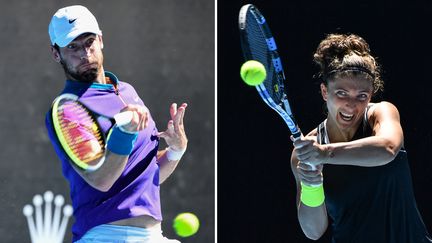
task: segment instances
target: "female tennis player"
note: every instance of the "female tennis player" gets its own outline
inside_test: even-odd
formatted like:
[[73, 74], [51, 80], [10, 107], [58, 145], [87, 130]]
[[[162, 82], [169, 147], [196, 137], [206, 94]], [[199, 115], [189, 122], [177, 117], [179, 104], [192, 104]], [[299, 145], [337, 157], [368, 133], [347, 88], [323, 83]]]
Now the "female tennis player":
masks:
[[310, 239], [319, 239], [327, 229], [330, 218], [332, 237], [332, 242], [352, 242], [409, 243], [432, 242], [417, 208], [413, 192], [410, 171], [406, 152], [403, 147], [404, 139], [397, 108], [388, 102], [371, 103], [371, 97], [383, 88], [379, 66], [370, 52], [369, 46], [364, 39], [356, 35], [329, 34], [319, 45], [314, 55], [314, 60], [320, 67], [319, 75], [322, 81], [320, 88], [327, 110], [327, 117], [319, 126], [304, 137], [294, 141], [294, 148], [291, 159], [292, 170], [297, 183], [297, 198], [298, 218], [304, 234]]

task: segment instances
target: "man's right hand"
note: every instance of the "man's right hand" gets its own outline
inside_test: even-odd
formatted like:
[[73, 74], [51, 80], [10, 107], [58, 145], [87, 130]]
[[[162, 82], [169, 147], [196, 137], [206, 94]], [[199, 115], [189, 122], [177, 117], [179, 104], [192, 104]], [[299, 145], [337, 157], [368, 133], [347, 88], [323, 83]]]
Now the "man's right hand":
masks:
[[139, 105], [130, 104], [123, 108], [120, 112], [132, 111], [132, 117], [131, 121], [127, 124], [123, 125], [121, 128], [121, 130], [131, 133], [135, 133], [145, 129], [148, 125], [149, 120], [148, 119], [149, 113], [148, 115], [148, 110], [146, 107]]

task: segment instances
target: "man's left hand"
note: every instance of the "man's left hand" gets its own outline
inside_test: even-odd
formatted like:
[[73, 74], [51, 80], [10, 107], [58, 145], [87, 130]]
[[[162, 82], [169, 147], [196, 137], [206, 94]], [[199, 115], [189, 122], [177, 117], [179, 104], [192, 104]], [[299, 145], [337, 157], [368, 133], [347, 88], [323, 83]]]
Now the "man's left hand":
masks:
[[185, 112], [187, 105], [188, 104], [184, 103], [178, 108], [176, 103], [173, 103], [170, 107], [170, 112], [171, 120], [169, 120], [166, 130], [158, 133], [158, 137], [164, 138], [167, 144], [172, 150], [177, 151], [184, 151], [187, 146], [188, 140], [185, 133], [183, 120]]

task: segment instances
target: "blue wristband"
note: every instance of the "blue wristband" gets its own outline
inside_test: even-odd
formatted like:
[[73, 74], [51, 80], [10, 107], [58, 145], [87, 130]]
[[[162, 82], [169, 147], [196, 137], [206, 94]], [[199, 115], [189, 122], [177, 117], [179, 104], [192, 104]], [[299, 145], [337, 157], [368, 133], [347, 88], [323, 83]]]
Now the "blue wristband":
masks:
[[115, 126], [116, 127], [112, 128], [107, 140], [107, 149], [114, 153], [121, 155], [128, 155], [132, 152], [134, 145], [135, 142], [138, 136], [138, 133], [134, 133], [134, 134], [121, 131], [119, 127]]

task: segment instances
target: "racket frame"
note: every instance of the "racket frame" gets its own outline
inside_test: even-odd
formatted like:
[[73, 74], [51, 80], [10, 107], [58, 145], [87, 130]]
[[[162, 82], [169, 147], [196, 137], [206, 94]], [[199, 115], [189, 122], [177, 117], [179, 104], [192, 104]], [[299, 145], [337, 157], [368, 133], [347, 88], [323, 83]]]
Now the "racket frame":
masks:
[[[259, 25], [262, 33], [266, 41], [266, 46], [272, 59], [272, 64], [276, 72], [276, 77], [278, 80], [280, 85], [277, 87], [282, 94], [281, 100], [279, 104], [276, 103], [270, 95], [265, 86], [264, 82], [255, 86], [259, 94], [267, 105], [277, 112], [283, 119], [287, 125], [295, 141], [302, 137], [302, 133], [293, 115], [284, 87], [285, 77], [281, 60], [277, 52], [277, 48], [276, 43], [268, 25], [264, 17], [260, 12], [257, 7], [252, 4], [247, 4], [242, 7], [239, 14], [239, 27], [241, 35], [241, 44], [246, 61], [254, 59], [248, 47], [249, 43], [245, 40], [247, 35], [246, 30], [246, 22], [248, 11], [252, 14]], [[316, 170], [315, 164], [305, 163], [311, 166], [312, 170]], [[313, 187], [317, 187], [321, 184], [311, 185]], [[269, 78], [274, 78], [267, 75], [266, 79]]]
[[[239, 15], [239, 27], [241, 35], [241, 44], [246, 61], [253, 60], [251, 52], [248, 48], [249, 44], [246, 40], [246, 23], [248, 11], [252, 14], [259, 25], [261, 32], [265, 38], [266, 42], [266, 46], [270, 54], [272, 60], [272, 64], [276, 72], [276, 77], [278, 80], [280, 85], [277, 87], [282, 94], [281, 100], [279, 104], [271, 97], [264, 84], [265, 82], [255, 86], [259, 94], [266, 104], [278, 113], [283, 119], [287, 125], [295, 141], [302, 137], [302, 133], [293, 115], [284, 87], [285, 77], [281, 60], [277, 52], [277, 48], [276, 43], [268, 25], [264, 17], [260, 12], [257, 7], [252, 4], [247, 4], [241, 7]], [[310, 165], [313, 170], [317, 170], [315, 164], [305, 163]], [[271, 75], [267, 75], [266, 79], [271, 78]], [[320, 184], [310, 186], [316, 187], [320, 185]]]
[[[253, 4], [247, 4], [242, 7], [239, 14], [239, 27], [241, 35], [241, 44], [246, 61], [254, 59], [249, 48], [249, 44], [246, 40], [247, 33], [246, 30], [247, 13], [251, 13], [259, 25], [261, 32], [265, 38], [267, 48], [272, 60], [272, 64], [275, 70], [275, 75], [278, 80], [280, 85], [277, 87], [282, 94], [281, 100], [279, 104], [271, 97], [264, 84], [264, 82], [255, 86], [259, 94], [266, 104], [278, 113], [284, 120], [294, 138], [297, 139], [301, 137], [301, 132], [297, 123], [295, 120], [286, 94], [284, 88], [285, 77], [281, 60], [277, 52], [277, 46], [264, 17]], [[270, 74], [265, 79], [272, 78]]]
[[[79, 97], [73, 94], [68, 93], [64, 93], [56, 98], [53, 103], [52, 108], [52, 118], [54, 130], [58, 140], [63, 150], [68, 156], [70, 160], [75, 165], [79, 168], [85, 171], [94, 171], [100, 168], [104, 162], [106, 157], [107, 152], [106, 145], [106, 137], [102, 129], [97, 121], [95, 114], [90, 110], [81, 102], [79, 101]], [[93, 118], [96, 122], [94, 123], [102, 133], [100, 135], [104, 146], [102, 149], [104, 150], [102, 157], [100, 157], [95, 165], [90, 165], [86, 163], [81, 161], [68, 147], [69, 146], [64, 135], [63, 134], [59, 120], [57, 112], [60, 101], [66, 99], [71, 100], [79, 104], [89, 111], [89, 113]]]

